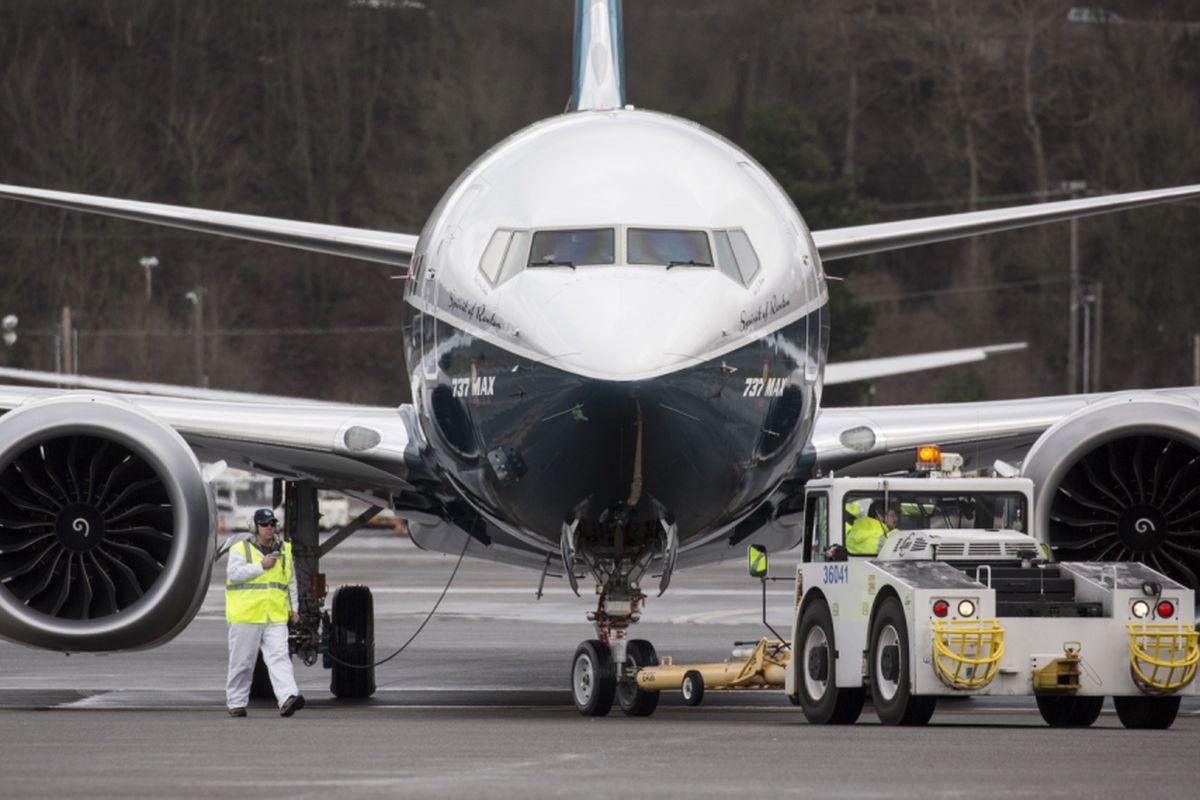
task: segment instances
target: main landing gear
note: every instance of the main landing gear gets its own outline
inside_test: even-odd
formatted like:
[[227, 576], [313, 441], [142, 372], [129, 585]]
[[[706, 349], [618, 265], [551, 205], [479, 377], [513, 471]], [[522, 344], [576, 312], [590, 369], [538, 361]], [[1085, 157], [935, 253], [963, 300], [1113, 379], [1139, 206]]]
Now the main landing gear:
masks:
[[[666, 588], [674, 562], [675, 527], [657, 522], [652, 524], [621, 526], [605, 541], [615, 541], [614, 554], [596, 558], [597, 538], [595, 529], [580, 531], [578, 523], [564, 527], [563, 554], [567, 573], [576, 592], [574, 569], [576, 553], [597, 579], [598, 608], [588, 614], [597, 637], [581, 643], [575, 652], [571, 672], [572, 695], [577, 709], [585, 716], [606, 716], [615, 702], [628, 717], [645, 717], [653, 713], [658, 704], [659, 692], [642, 687], [636, 680], [639, 669], [660, 664], [655, 648], [645, 639], [627, 639], [628, 627], [640, 620], [642, 604], [646, 597], [641, 591], [639, 582], [654, 557], [662, 553], [664, 565], [661, 589]], [[625, 548], [637, 554], [631, 557], [620, 555]], [[581, 534], [585, 546], [575, 549]]]
[[299, 622], [291, 627], [290, 648], [309, 667], [321, 659], [324, 667], [331, 670], [330, 692], [340, 699], [360, 699], [369, 697], [375, 693], [373, 600], [369, 588], [364, 586], [343, 586], [333, 593], [331, 613], [325, 613], [326, 581], [319, 567], [319, 560], [361, 527], [382, 509], [373, 505], [343, 528], [321, 542], [318, 535], [319, 508], [316, 488], [310, 484], [288, 482], [282, 488], [287, 538], [291, 541], [297, 581]]

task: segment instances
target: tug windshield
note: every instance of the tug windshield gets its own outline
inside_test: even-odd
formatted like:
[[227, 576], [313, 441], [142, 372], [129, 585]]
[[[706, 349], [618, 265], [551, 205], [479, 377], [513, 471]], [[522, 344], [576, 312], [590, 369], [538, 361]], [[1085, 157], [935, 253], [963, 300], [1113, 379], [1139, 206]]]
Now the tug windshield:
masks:
[[933, 529], [1005, 529], [1024, 532], [1028, 529], [1028, 510], [1025, 496], [1018, 492], [966, 492], [944, 493], [890, 492], [886, 495], [882, 492], [851, 492], [846, 495], [844, 503], [845, 524], [849, 525], [862, 516], [869, 515], [885, 522], [888, 509], [893, 512], [896, 530]]

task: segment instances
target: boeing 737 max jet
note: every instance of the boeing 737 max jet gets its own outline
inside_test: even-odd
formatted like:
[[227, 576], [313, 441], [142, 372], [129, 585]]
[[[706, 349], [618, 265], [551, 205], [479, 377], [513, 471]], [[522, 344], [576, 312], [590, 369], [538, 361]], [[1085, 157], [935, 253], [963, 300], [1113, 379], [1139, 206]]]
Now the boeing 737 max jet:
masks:
[[[397, 510], [422, 548], [522, 565], [598, 585], [594, 639], [580, 652], [620, 668], [646, 655], [646, 646], [629, 647], [624, 634], [638, 617], [648, 577], [665, 591], [675, 569], [723, 559], [752, 541], [778, 550], [802, 541], [804, 481], [818, 473], [887, 471], [922, 442], [962, 448], [976, 465], [1001, 457], [1020, 463], [1038, 487], [1039, 530], [1060, 558], [1140, 559], [1194, 587], [1200, 584], [1200, 543], [1191, 520], [1200, 518], [1200, 388], [934, 406], [821, 408], [824, 384], [903, 370], [894, 360], [827, 366], [830, 319], [824, 262], [1200, 196], [1198, 185], [813, 232], [771, 176], [739, 147], [695, 123], [625, 104], [619, 0], [578, 0], [573, 94], [566, 112], [519, 131], [484, 154], [445, 193], [419, 236], [12, 186], [0, 186], [2, 197], [412, 268], [404, 297], [410, 308], [405, 354], [414, 403], [373, 407], [81, 378], [75, 388], [0, 387], [0, 636], [63, 652], [127, 649], [161, 644], [189, 624], [207, 589], [215, 549], [210, 498], [200, 461], [222, 462], [284, 479], [310, 631], [320, 618], [315, 490], [337, 488]], [[360, 594], [334, 606], [334, 624], [363, 638], [371, 628]], [[370, 694], [369, 671], [334, 665], [335, 694]], [[949, 364], [984, 356], [974, 349], [932, 357]], [[593, 689], [625, 701], [620, 677]], [[9, 371], [28, 383], [64, 379]]]

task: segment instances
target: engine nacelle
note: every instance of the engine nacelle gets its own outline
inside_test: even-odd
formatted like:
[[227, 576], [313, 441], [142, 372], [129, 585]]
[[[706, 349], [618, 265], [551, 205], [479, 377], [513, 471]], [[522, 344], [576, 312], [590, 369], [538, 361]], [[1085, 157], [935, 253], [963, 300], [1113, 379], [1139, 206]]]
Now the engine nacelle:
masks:
[[1141, 561], [1193, 588], [1200, 588], [1200, 426], [1200, 408], [1187, 400], [1154, 394], [1121, 395], [1077, 411], [1046, 430], [1027, 453], [1022, 473], [1035, 482], [1035, 531], [1050, 544], [1059, 560]]
[[208, 587], [214, 552], [213, 509], [195, 454], [174, 429], [128, 403], [109, 396], [74, 393], [33, 403], [0, 416], [0, 636], [23, 644], [64, 651], [105, 651], [143, 648], [159, 644], [178, 634], [196, 615]]

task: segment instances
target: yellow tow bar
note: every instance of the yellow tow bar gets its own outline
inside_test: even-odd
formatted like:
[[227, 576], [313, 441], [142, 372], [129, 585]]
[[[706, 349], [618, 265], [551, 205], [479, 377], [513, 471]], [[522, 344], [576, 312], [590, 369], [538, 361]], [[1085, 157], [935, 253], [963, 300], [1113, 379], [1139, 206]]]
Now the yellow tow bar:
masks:
[[637, 671], [636, 680], [639, 687], [650, 691], [682, 689], [687, 703], [696, 705], [706, 689], [760, 689], [783, 688], [785, 680], [785, 670], [791, 655], [788, 644], [779, 640], [763, 638], [757, 642], [752, 652], [746, 658], [731, 658], [721, 662], [701, 664], [675, 664], [670, 656], [664, 656], [660, 665], [644, 667]]

